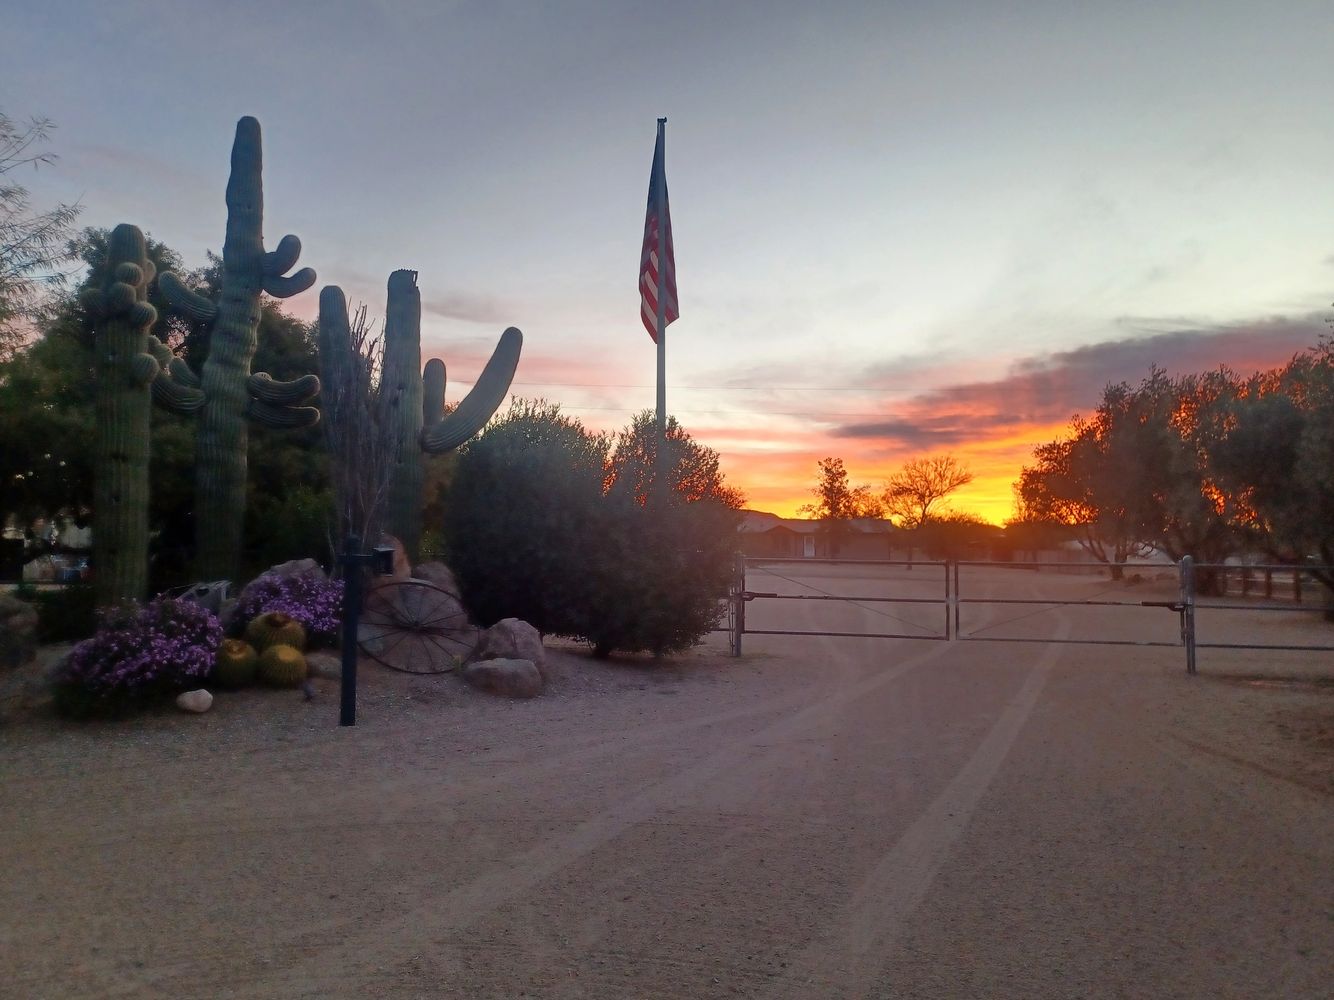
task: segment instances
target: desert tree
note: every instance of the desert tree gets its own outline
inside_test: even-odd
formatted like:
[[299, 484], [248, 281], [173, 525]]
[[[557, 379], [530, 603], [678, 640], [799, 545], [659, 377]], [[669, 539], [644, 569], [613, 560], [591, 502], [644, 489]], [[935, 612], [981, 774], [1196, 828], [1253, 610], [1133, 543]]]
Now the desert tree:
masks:
[[898, 518], [901, 526], [908, 529], [922, 528], [940, 508], [938, 504], [952, 493], [973, 480], [973, 475], [965, 466], [949, 454], [910, 460], [889, 478], [882, 495], [884, 508], [891, 517]]
[[799, 507], [799, 512], [822, 523], [822, 529], [829, 541], [831, 555], [836, 557], [842, 540], [849, 530], [849, 521], [860, 518], [880, 518], [885, 516], [884, 504], [867, 483], [852, 487], [843, 459], [835, 457], [827, 457], [818, 461], [819, 477], [811, 492], [815, 500]]
[[55, 161], [54, 155], [36, 148], [48, 140], [53, 126], [49, 119], [35, 118], [21, 124], [0, 111], [0, 359], [12, 355], [25, 339], [21, 321], [32, 319], [43, 299], [43, 293], [61, 286], [65, 278], [56, 266], [70, 255], [67, 246], [71, 227], [79, 211], [79, 205], [61, 204], [42, 212], [33, 212], [28, 190], [12, 179], [12, 172], [24, 166], [38, 167]]
[[[1222, 490], [1234, 500], [1231, 512], [1248, 542], [1279, 562], [1334, 564], [1334, 339], [1326, 338], [1316, 347], [1297, 355], [1282, 367], [1249, 377], [1230, 406], [1230, 419], [1214, 451], [1214, 465]], [[1334, 573], [1317, 568], [1313, 574], [1334, 593]]]

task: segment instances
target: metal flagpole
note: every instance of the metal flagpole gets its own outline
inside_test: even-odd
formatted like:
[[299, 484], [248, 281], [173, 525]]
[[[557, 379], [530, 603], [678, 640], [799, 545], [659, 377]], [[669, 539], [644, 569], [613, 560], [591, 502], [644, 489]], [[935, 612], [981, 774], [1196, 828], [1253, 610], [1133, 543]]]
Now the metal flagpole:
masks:
[[657, 239], [657, 377], [656, 402], [657, 443], [654, 475], [656, 496], [660, 501], [667, 489], [666, 476], [666, 426], [665, 345], [667, 324], [665, 310], [667, 256], [665, 252], [667, 233], [667, 222], [665, 211], [665, 116], [657, 119], [657, 145], [660, 155], [655, 167], [654, 185], [655, 197], [655, 212], [658, 224]]

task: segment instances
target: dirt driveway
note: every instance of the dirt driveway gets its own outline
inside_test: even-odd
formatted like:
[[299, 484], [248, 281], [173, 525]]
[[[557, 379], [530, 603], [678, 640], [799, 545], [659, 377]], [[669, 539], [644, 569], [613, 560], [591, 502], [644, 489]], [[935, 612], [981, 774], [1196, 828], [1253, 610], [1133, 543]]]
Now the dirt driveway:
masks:
[[[469, 691], [452, 678], [411, 678], [365, 669], [358, 727], [337, 728], [337, 685], [326, 684], [316, 699], [257, 691], [224, 697], [202, 718], [165, 712], [124, 723], [73, 726], [42, 718], [12, 720], [0, 730], [0, 988], [5, 997], [595, 997], [1321, 997], [1334, 975], [1334, 687], [1309, 678], [1334, 673], [1328, 660], [1213, 652], [1188, 679], [1178, 650], [775, 637], [747, 638], [747, 656], [731, 661], [718, 643], [670, 663], [597, 664], [571, 650], [552, 651], [556, 680], [541, 700], [509, 703]], [[1031, 627], [1068, 636], [1073, 619], [1051, 613]], [[787, 623], [816, 612], [792, 608]]]

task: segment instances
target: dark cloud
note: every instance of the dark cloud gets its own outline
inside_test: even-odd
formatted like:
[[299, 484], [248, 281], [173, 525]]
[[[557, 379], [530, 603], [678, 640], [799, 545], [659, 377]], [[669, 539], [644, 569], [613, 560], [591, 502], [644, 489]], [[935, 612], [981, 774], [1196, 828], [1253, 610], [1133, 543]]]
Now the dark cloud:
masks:
[[[1075, 349], [1019, 360], [997, 379], [945, 386], [908, 398], [883, 419], [845, 424], [832, 431], [838, 437], [880, 441], [915, 450], [947, 448], [1032, 425], [1064, 422], [1075, 413], [1092, 411], [1108, 383], [1140, 381], [1154, 365], [1176, 374], [1205, 371], [1225, 365], [1244, 374], [1282, 364], [1294, 354], [1313, 345], [1329, 330], [1322, 315], [1297, 318], [1278, 318], [1248, 324], [1213, 328], [1195, 327], [1087, 345]], [[1123, 320], [1123, 326], [1142, 329], [1153, 325], [1143, 320]]]

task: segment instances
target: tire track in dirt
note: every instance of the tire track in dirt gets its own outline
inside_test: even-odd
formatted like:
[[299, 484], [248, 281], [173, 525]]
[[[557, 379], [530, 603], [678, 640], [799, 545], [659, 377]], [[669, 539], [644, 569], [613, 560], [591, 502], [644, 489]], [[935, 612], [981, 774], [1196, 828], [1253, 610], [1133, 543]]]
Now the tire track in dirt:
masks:
[[[1063, 648], [1051, 643], [1045, 647], [1018, 690], [971, 756], [924, 812], [919, 815], [852, 892], [841, 918], [804, 949], [768, 996], [776, 998], [855, 998], [869, 996], [907, 921], [929, 893], [933, 881], [970, 822], [972, 816], [1029, 717]], [[1057, 612], [1056, 640], [1070, 635], [1070, 620]]]
[[[166, 833], [183, 838], [279, 832], [285, 829], [308, 829], [313, 825], [367, 825], [385, 821], [385, 800], [422, 786], [421, 773], [412, 770], [377, 780], [372, 789], [353, 782], [308, 803], [304, 813], [299, 809], [308, 797], [302, 795], [280, 803], [274, 815], [251, 813], [244, 818], [212, 816], [194, 821], [161, 812], [141, 811], [123, 813], [119, 823], [103, 823], [96, 831], [88, 830], [84, 838], [66, 835], [59, 846], [60, 850], [104, 849], [151, 834], [158, 838]], [[501, 763], [482, 757], [466, 767], [500, 766], [488, 773], [447, 778], [449, 794], [464, 797], [543, 778], [575, 766], [590, 765], [624, 752], [628, 741], [639, 751], [647, 744], [676, 745], [683, 736], [715, 726], [741, 722], [754, 717], [789, 711], [805, 703], [805, 694], [798, 692], [700, 717], [647, 726], [612, 741], [603, 734], [564, 740], [531, 750], [535, 758]], [[291, 777], [287, 767], [271, 766], [267, 778]], [[144, 776], [137, 792], [152, 791], [158, 779]], [[11, 840], [16, 829], [10, 824], [0, 825], [0, 840]], [[27, 828], [36, 819], [30, 812], [13, 818]], [[333, 811], [345, 818], [336, 824], [328, 823], [326, 816]], [[249, 781], [264, 780], [267, 775], [251, 770]], [[178, 802], [166, 805], [174, 815], [181, 810]], [[127, 764], [122, 771], [132, 775], [138, 768]], [[164, 820], [170, 824], [170, 831], [162, 829]], [[359, 816], [354, 805], [365, 811]]]
[[[738, 766], [757, 753], [755, 743], [779, 744], [814, 726], [822, 725], [832, 712], [941, 657], [950, 648], [942, 642], [893, 666], [859, 678], [855, 663], [838, 670], [834, 690], [821, 696], [819, 700], [754, 732], [733, 737], [702, 760], [583, 821], [570, 830], [533, 847], [486, 864], [485, 869], [460, 885], [445, 889], [429, 874], [398, 889], [408, 899], [427, 899], [430, 903], [411, 907], [387, 920], [331, 919], [274, 940], [274, 950], [302, 955], [302, 959], [280, 969], [261, 970], [255, 978], [230, 971], [227, 982], [251, 981], [264, 987], [258, 995], [291, 995], [321, 983], [325, 954], [334, 950], [350, 953], [381, 943], [375, 961], [382, 965], [425, 950], [437, 939], [464, 930], [502, 906], [517, 899], [633, 827], [674, 806], [701, 785]], [[197, 983], [201, 956], [197, 945], [192, 957], [156, 969], [129, 986], [102, 989], [101, 997], [134, 995], [150, 987], [160, 990]], [[395, 941], [394, 955], [384, 953], [383, 941]], [[345, 979], [326, 984], [332, 990], [347, 985]]]

